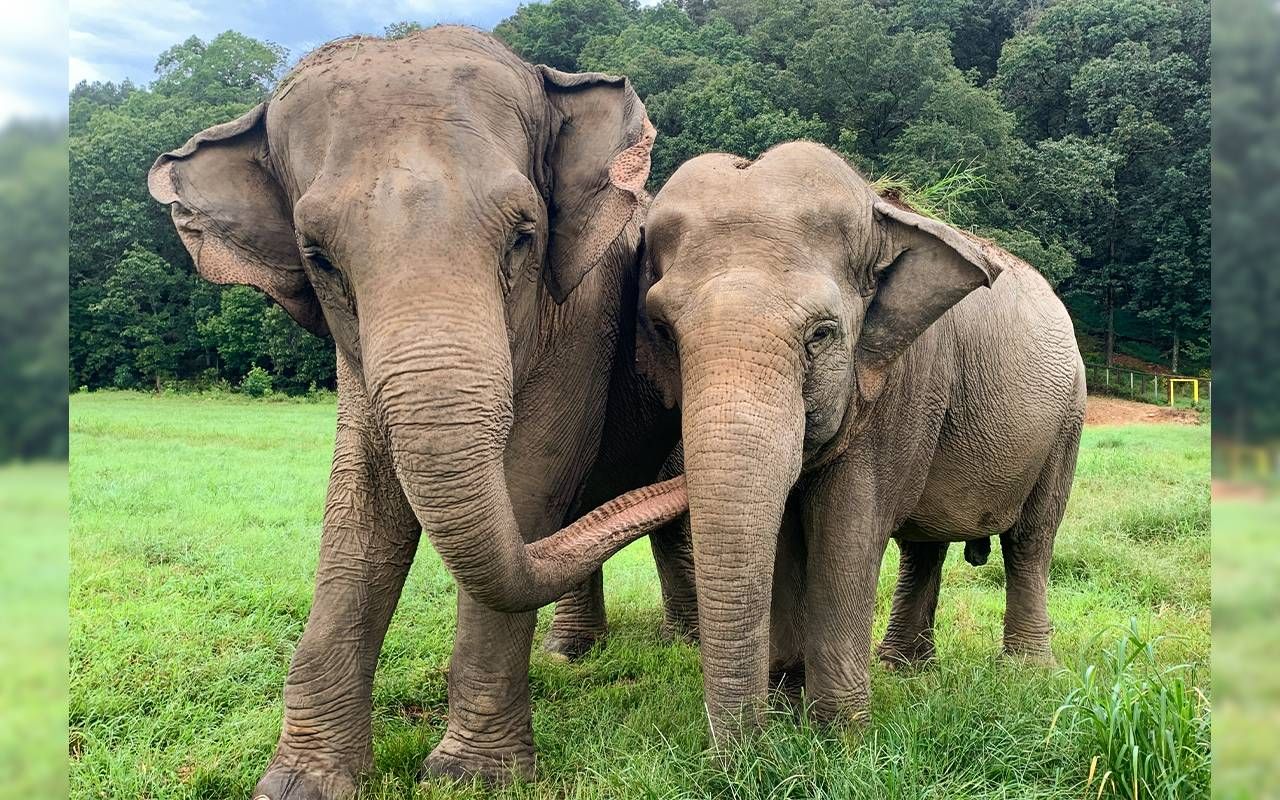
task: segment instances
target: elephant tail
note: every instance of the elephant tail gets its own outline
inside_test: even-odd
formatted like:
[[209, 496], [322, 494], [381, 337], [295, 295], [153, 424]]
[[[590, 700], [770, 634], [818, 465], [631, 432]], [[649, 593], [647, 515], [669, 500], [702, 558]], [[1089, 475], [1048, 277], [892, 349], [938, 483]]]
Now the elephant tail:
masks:
[[967, 562], [975, 567], [987, 564], [991, 549], [991, 537], [970, 540], [965, 543], [964, 557]]

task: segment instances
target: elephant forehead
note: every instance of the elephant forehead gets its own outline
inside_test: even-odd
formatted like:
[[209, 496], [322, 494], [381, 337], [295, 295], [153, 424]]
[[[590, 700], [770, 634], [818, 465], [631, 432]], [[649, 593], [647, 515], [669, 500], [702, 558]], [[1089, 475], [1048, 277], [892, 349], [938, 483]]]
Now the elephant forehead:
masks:
[[322, 160], [350, 161], [388, 150], [381, 143], [391, 143], [393, 150], [426, 146], [445, 155], [497, 149], [525, 162], [536, 147], [527, 134], [549, 129], [548, 110], [535, 74], [504, 49], [474, 30], [462, 38], [434, 29], [399, 40], [355, 38], [333, 43], [310, 54], [282, 82], [268, 105], [267, 130], [273, 149], [286, 151], [296, 181], [306, 186], [320, 170]]
[[729, 265], [787, 270], [821, 268], [844, 262], [846, 237], [840, 224], [822, 224], [805, 208], [752, 202], [737, 198], [718, 206], [665, 208], [651, 216], [645, 227], [654, 263], [661, 275], [671, 270], [695, 271]]

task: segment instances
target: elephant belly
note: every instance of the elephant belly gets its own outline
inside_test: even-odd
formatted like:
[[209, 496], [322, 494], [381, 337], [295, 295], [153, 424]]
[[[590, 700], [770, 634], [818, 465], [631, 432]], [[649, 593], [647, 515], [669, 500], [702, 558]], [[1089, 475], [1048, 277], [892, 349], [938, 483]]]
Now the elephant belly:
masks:
[[944, 419], [921, 497], [910, 515], [909, 536], [917, 535], [936, 541], [961, 541], [1001, 534], [1013, 527], [1065, 429], [1083, 415], [1083, 370], [1068, 315], [1044, 280], [1030, 269], [1019, 269], [1005, 273], [990, 291], [973, 293], [951, 311], [955, 348], [955, 392]]
[[1030, 475], [998, 474], [1002, 470], [990, 470], [984, 475], [976, 475], [966, 470], [951, 469], [962, 465], [956, 464], [937, 474], [931, 474], [921, 498], [909, 517], [910, 524], [900, 527], [898, 536], [911, 541], [946, 541], [957, 542], [997, 535], [1013, 527], [1034, 484], [1039, 470]]

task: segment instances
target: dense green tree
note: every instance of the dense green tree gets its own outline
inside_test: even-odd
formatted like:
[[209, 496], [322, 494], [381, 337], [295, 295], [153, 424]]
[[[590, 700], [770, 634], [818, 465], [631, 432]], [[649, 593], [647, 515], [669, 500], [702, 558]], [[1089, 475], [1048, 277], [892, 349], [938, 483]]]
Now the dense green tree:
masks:
[[54, 124], [15, 123], [0, 131], [0, 242], [5, 243], [0, 255], [0, 379], [5, 387], [3, 406], [0, 410], [0, 464], [12, 459], [65, 458], [67, 450], [67, 385], [64, 359], [67, 343], [66, 219], [67, 215], [65, 130]]
[[175, 268], [158, 255], [141, 247], [133, 247], [120, 260], [105, 283], [102, 297], [87, 310], [118, 338], [118, 346], [125, 355], [118, 361], [117, 370], [120, 375], [126, 374], [121, 367], [138, 380], [160, 388], [163, 381], [179, 375], [185, 344], [185, 331], [194, 326], [189, 306], [184, 302], [190, 293], [193, 279]]
[[162, 53], [156, 63], [157, 78], [150, 87], [157, 94], [181, 97], [189, 101], [209, 105], [233, 103], [255, 103], [265, 97], [281, 74], [287, 53], [286, 49], [276, 44], [256, 40], [234, 31], [225, 31], [206, 43], [194, 36]]
[[902, 0], [898, 2], [880, 0], [878, 4], [887, 8], [897, 28], [938, 33], [948, 38], [956, 67], [967, 73], [972, 71], [980, 81], [989, 80], [995, 73], [1003, 45], [1031, 15], [1045, 4], [1043, 0]]
[[1213, 286], [1218, 313], [1213, 319], [1213, 345], [1217, 359], [1215, 366], [1214, 401], [1215, 433], [1241, 440], [1277, 441], [1280, 435], [1280, 316], [1276, 311], [1280, 298], [1280, 269], [1275, 268], [1280, 241], [1280, 123], [1280, 47], [1280, 9], [1263, 0], [1222, 0], [1214, 4], [1213, 183]]
[[[1209, 145], [1206, 28], [1208, 5], [1204, 0], [1076, 0], [1049, 6], [1026, 31], [1006, 43], [993, 84], [1018, 120], [1017, 129], [1032, 150], [1019, 203], [1039, 229], [1058, 228], [1057, 236], [1075, 255], [1079, 265], [1065, 289], [1085, 318], [1099, 319], [1105, 335], [1105, 356], [1109, 362], [1122, 328], [1141, 339], [1154, 337], [1171, 365], [1183, 366], [1182, 354], [1207, 354], [1208, 323], [1209, 215], [1208, 181]], [[1066, 169], [1051, 163], [1058, 156], [1073, 161]], [[1035, 202], [1036, 187], [1053, 187]]]
[[218, 353], [222, 375], [236, 382], [255, 364], [259, 363], [266, 350], [264, 338], [264, 318], [267, 302], [261, 293], [247, 287], [230, 287], [221, 293], [218, 312], [198, 321], [197, 328], [206, 341]]
[[[901, 187], [935, 213], [993, 238], [1041, 269], [1064, 295], [1081, 332], [1100, 333], [1106, 343], [1191, 371], [1208, 367], [1209, 14], [1207, 0], [666, 0], [644, 8], [632, 0], [554, 0], [522, 6], [494, 31], [528, 62], [629, 76], [657, 129], [649, 188], [654, 192], [685, 159], [712, 150], [753, 157], [782, 140], [812, 139], [832, 146], [873, 179]], [[152, 85], [82, 83], [71, 92], [71, 373], [75, 385], [153, 385], [167, 377], [190, 380], [215, 375], [237, 385], [254, 365], [268, 371], [276, 391], [333, 386], [332, 344], [308, 335], [253, 290], [211, 286], [197, 278], [165, 212], [146, 195], [145, 174], [156, 154], [177, 146], [194, 132], [242, 113], [269, 91], [285, 63], [283, 49], [227, 31], [208, 43], [192, 38], [162, 53]], [[1231, 140], [1238, 150], [1265, 137], [1255, 123]], [[404, 21], [385, 28], [388, 37], [407, 36], [422, 26]], [[1224, 186], [1261, 186], [1234, 174]], [[1253, 173], [1272, 176], [1258, 154]]]
[[545, 64], [566, 71], [580, 71], [578, 56], [592, 38], [601, 35], [615, 35], [627, 25], [634, 7], [615, 0], [552, 0], [544, 5], [539, 3], [520, 6], [516, 14], [497, 25], [493, 32], [529, 62]]
[[267, 304], [262, 317], [261, 327], [266, 356], [271, 366], [276, 390], [291, 393], [299, 393], [318, 388], [333, 388], [335, 384], [335, 352], [332, 340], [315, 337], [304, 330], [278, 306]]

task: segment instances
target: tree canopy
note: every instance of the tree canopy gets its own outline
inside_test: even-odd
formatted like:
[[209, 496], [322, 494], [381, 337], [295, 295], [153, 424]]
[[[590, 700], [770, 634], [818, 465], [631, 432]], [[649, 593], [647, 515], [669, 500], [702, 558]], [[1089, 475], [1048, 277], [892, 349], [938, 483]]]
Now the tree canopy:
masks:
[[[655, 192], [684, 160], [710, 150], [754, 157], [783, 140], [808, 139], [829, 144], [872, 178], [923, 190], [948, 219], [995, 239], [1041, 269], [1065, 297], [1093, 358], [1108, 358], [1117, 349], [1188, 373], [1209, 366], [1209, 5], [1207, 0], [682, 0], [644, 7], [628, 0], [553, 0], [523, 6], [493, 31], [526, 60], [572, 71], [600, 71], [629, 76], [658, 131], [649, 188]], [[266, 96], [287, 62], [282, 48], [229, 31], [206, 43], [194, 37], [161, 53], [152, 84], [80, 84], [71, 96], [71, 378], [74, 386], [158, 386], [170, 380], [239, 382], [256, 365], [272, 372], [276, 388], [290, 391], [333, 384], [333, 357], [328, 345], [302, 332], [251, 290], [209, 286], [197, 279], [164, 211], [147, 197], [144, 177], [154, 157], [206, 126], [232, 118]], [[387, 36], [404, 36], [422, 26], [408, 20], [387, 26]]]
[[5, 243], [0, 253], [0, 378], [4, 385], [4, 404], [0, 414], [0, 464], [14, 459], [67, 458], [67, 384], [63, 365], [67, 344], [67, 256], [66, 131], [58, 124], [13, 123], [0, 132], [0, 242]]

